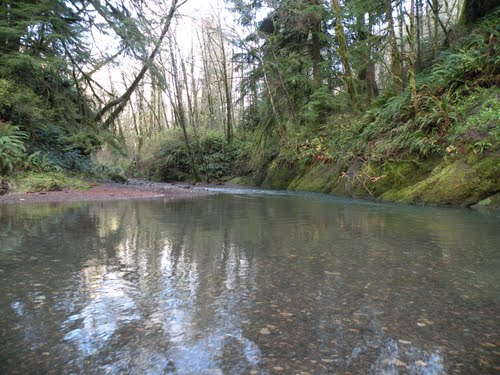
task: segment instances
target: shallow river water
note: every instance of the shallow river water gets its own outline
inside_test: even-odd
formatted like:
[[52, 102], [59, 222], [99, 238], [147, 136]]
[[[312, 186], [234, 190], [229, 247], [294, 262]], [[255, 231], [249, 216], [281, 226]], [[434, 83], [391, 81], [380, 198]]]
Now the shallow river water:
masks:
[[11, 205], [0, 205], [0, 374], [344, 374], [486, 374], [499, 372], [500, 346], [500, 213], [388, 205], [306, 194], [234, 191], [198, 199], [173, 202], [159, 200]]

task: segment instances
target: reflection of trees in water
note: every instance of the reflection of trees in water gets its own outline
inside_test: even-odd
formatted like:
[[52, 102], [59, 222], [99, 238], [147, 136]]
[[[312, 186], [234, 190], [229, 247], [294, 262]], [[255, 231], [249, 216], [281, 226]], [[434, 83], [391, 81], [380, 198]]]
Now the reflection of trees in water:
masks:
[[[80, 273], [81, 264], [96, 257], [101, 249], [100, 240], [96, 233], [100, 218], [90, 214], [91, 209], [85, 204], [71, 204], [65, 205], [47, 204], [35, 205], [8, 205], [0, 207], [1, 216], [0, 236], [10, 239], [0, 243], [0, 265], [3, 290], [1, 298], [2, 313], [0, 318], [2, 331], [0, 347], [6, 358], [16, 361], [20, 369], [33, 369], [33, 363], [29, 359], [37, 358], [42, 362], [49, 362], [48, 356], [41, 356], [41, 352], [51, 352], [54, 343], [62, 343], [64, 335], [59, 326], [75, 308], [80, 298], [85, 279]], [[62, 346], [60, 355], [64, 357], [66, 352]], [[7, 355], [10, 351], [16, 355]]]
[[[473, 272], [484, 268], [484, 264], [472, 265], [469, 247], [477, 243], [477, 256], [488, 257], [493, 248], [493, 223], [477, 223], [452, 212], [364, 205], [342, 205], [288, 197], [268, 198], [217, 196], [199, 200], [162, 203], [133, 201], [83, 204], [0, 207], [0, 236], [8, 235], [9, 241], [0, 243], [0, 278], [6, 287], [1, 306], [10, 306], [0, 320], [6, 334], [0, 337], [2, 348], [6, 348], [5, 337], [15, 338], [12, 352], [2, 350], [8, 358], [17, 351], [26, 355], [54, 350], [64, 361], [51, 356], [46, 367], [61, 366], [71, 359], [72, 370], [112, 363], [119, 368], [138, 366], [139, 358], [145, 368], [163, 363], [166, 369], [219, 367], [226, 370], [238, 368], [243, 371], [255, 365], [255, 358], [272, 352], [285, 357], [291, 353], [304, 357], [322, 355], [348, 357], [355, 348], [358, 358], [374, 361], [384, 340], [396, 333], [416, 340], [421, 333], [414, 322], [424, 318], [436, 325], [450, 328], [457, 341], [463, 340], [454, 321], [454, 313], [471, 314], [473, 305], [483, 303], [483, 314], [487, 317], [494, 305], [484, 307], [485, 293], [479, 293], [467, 278], [457, 276], [464, 267]], [[432, 306], [442, 306], [444, 301], [451, 305], [447, 320]], [[342, 369], [355, 369], [357, 361], [340, 363]], [[260, 335], [258, 330], [270, 326], [271, 336]], [[470, 300], [463, 301], [463, 294], [470, 294]], [[441, 337], [426, 337], [432, 343]], [[479, 231], [477, 226], [486, 226], [486, 231]], [[18, 330], [13, 322], [23, 322]]]

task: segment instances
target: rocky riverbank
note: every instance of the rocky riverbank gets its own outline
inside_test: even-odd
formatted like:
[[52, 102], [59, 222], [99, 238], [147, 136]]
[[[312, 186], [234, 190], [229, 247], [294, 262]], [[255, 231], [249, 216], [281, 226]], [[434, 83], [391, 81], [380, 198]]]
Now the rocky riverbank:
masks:
[[26, 193], [13, 193], [0, 196], [0, 204], [5, 203], [25, 203], [48, 202], [85, 201], [99, 201], [129, 199], [138, 199], [159, 198], [172, 200], [194, 198], [213, 194], [203, 188], [191, 187], [189, 184], [179, 185], [130, 179], [127, 184], [122, 184], [109, 181], [96, 182], [93, 186], [86, 190], [81, 190], [65, 189], [53, 191], [34, 192]]

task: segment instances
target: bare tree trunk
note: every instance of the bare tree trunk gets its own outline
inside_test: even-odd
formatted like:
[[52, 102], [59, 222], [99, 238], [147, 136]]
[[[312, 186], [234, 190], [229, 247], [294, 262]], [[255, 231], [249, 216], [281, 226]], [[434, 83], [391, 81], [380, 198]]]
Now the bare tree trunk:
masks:
[[[401, 76], [404, 77], [406, 76], [405, 67], [405, 55], [406, 55], [404, 38], [405, 18], [403, 3], [403, 0], [399, 0], [399, 22], [398, 22], [400, 46], [400, 53], [401, 59], [400, 57], [401, 71]], [[405, 86], [405, 82], [403, 78], [402, 84], [402, 88], [404, 91]]]
[[192, 43], [191, 48], [191, 64], [190, 68], [191, 82], [191, 91], [193, 99], [194, 122], [196, 125], [196, 127], [198, 127], [200, 122], [200, 116], [198, 106], [198, 86], [196, 81], [195, 72], [195, 64], [194, 47]]
[[190, 164], [194, 179], [197, 182], [201, 181], [199, 173], [197, 164], [195, 158], [194, 153], [190, 144], [189, 139], [187, 132], [187, 125], [183, 102], [182, 95], [182, 89], [179, 83], [180, 79], [177, 66], [174, 49], [170, 45], [172, 72], [173, 83], [175, 91], [175, 99], [177, 118], [179, 124], [182, 130], [183, 135], [186, 147], [190, 160]]
[[213, 127], [213, 122], [215, 118], [214, 102], [212, 94], [212, 83], [210, 71], [209, 66], [210, 65], [209, 60], [210, 56], [207, 48], [209, 38], [207, 37], [207, 41], [205, 41], [205, 32], [203, 32], [203, 42], [198, 34], [198, 40], [201, 46], [202, 50], [202, 58], [204, 78], [203, 79], [204, 83], [203, 88], [204, 88], [203, 95], [207, 99], [208, 115], [209, 117], [206, 123], [206, 127]]
[[[314, 15], [311, 19], [311, 37], [312, 41], [311, 46], [312, 66], [313, 84], [315, 88], [320, 87], [322, 81], [321, 66], [321, 44], [320, 40], [321, 24], [321, 18]], [[316, 0], [309, 0], [309, 3], [314, 6], [318, 6], [320, 1]]]
[[372, 37], [373, 21], [373, 17], [371, 13], [368, 14], [368, 23], [369, 21], [368, 28], [368, 74], [367, 76], [368, 84], [367, 97], [369, 105], [374, 97], [378, 96], [379, 92], [377, 85], [376, 79], [375, 64], [373, 60], [372, 51], [373, 47], [372, 46]]
[[432, 11], [434, 18], [434, 36], [435, 34], [434, 43], [434, 48], [437, 52], [438, 44], [438, 38], [439, 40], [438, 31], [438, 25], [440, 26], [445, 36], [445, 46], [449, 46], [450, 41], [449, 38], [449, 32], [439, 16], [439, 12], [440, 6], [438, 2], [438, 0], [432, 0], [434, 1], [427, 0], [428, 4]]
[[188, 122], [196, 136], [196, 129], [194, 121], [194, 116], [192, 100], [190, 88], [186, 66], [184, 59], [181, 54], [179, 46], [177, 44], [177, 50], [179, 55], [183, 86], [185, 90], [186, 97], [188, 108]]
[[419, 71], [422, 69], [421, 50], [421, 34], [423, 25], [422, 18], [422, 0], [416, 0], [415, 7], [416, 5], [416, 27], [417, 37], [416, 35], [417, 43], [416, 59], [415, 66], [416, 70]]
[[415, 0], [410, 0], [410, 23], [409, 30], [407, 30], [408, 35], [409, 51], [408, 65], [409, 75], [409, 83], [411, 100], [412, 104], [415, 114], [417, 114], [419, 109], [418, 102], [416, 87], [415, 66], [415, 57], [416, 53], [415, 48]]
[[222, 60], [222, 77], [225, 91], [226, 109], [226, 139], [227, 143], [231, 143], [232, 139], [233, 127], [232, 123], [233, 118], [232, 111], [232, 89], [230, 85], [228, 73], [226, 50], [225, 48], [224, 41], [221, 29], [218, 29], [219, 34], [221, 46]]
[[438, 38], [439, 40], [438, 31], [438, 21], [439, 17], [438, 12], [438, 0], [427, 0], [432, 11], [433, 15], [433, 55], [435, 56], [437, 52], [438, 48]]
[[332, 3], [333, 12], [336, 17], [335, 30], [339, 46], [337, 50], [341, 58], [344, 69], [344, 80], [348, 93], [350, 97], [353, 108], [355, 112], [359, 112], [359, 104], [355, 88], [354, 81], [349, 59], [347, 42], [342, 23], [341, 9], [340, 7], [339, 0], [333, 0]]
[[401, 93], [403, 90], [403, 79], [401, 67], [401, 61], [400, 56], [397, 45], [396, 36], [394, 29], [394, 23], [392, 13], [392, 9], [391, 0], [384, 0], [385, 4], [385, 10], [388, 23], [389, 38], [391, 58], [391, 72], [394, 83], [395, 90], [397, 94]]

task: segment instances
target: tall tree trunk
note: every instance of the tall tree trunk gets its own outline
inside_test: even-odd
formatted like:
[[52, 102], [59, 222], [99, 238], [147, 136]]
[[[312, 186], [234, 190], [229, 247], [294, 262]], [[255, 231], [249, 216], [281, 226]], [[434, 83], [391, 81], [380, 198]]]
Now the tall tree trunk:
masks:
[[[398, 25], [399, 31], [400, 51], [401, 76], [403, 77], [407, 76], [406, 75], [405, 68], [405, 57], [406, 53], [405, 48], [404, 34], [405, 22], [405, 14], [403, 4], [403, 0], [399, 0], [399, 6]], [[403, 91], [405, 87], [405, 82], [403, 78], [402, 87], [403, 85]]]
[[421, 56], [421, 36], [423, 24], [422, 19], [422, 0], [416, 0], [415, 7], [416, 5], [416, 34], [417, 46], [415, 67], [417, 71], [420, 71], [422, 67], [421, 68], [422, 63]]
[[419, 113], [418, 112], [418, 101], [416, 89], [415, 64], [415, 57], [416, 53], [415, 42], [415, 0], [410, 0], [410, 23], [409, 30], [407, 29], [409, 48], [408, 68], [409, 72], [409, 83], [411, 100], [412, 104], [415, 114]]
[[182, 130], [186, 148], [187, 149], [190, 161], [190, 165], [195, 181], [197, 182], [201, 181], [197, 164], [195, 158], [194, 153], [191, 146], [187, 132], [187, 124], [182, 95], [182, 89], [180, 86], [180, 77], [178, 72], [177, 63], [174, 50], [171, 43], [170, 49], [171, 55], [172, 73], [173, 83], [175, 94], [176, 113], [178, 122]]
[[371, 11], [368, 15], [368, 65], [369, 69], [367, 78], [368, 82], [368, 86], [367, 95], [369, 105], [374, 97], [378, 96], [379, 92], [376, 80], [375, 64], [373, 60], [372, 52], [373, 46], [372, 40], [373, 18]]
[[437, 56], [436, 55], [438, 48], [439, 35], [438, 34], [438, 24], [439, 16], [438, 11], [439, 13], [438, 7], [439, 5], [438, 0], [427, 0], [432, 11], [433, 15], [433, 56]]
[[[311, 37], [312, 41], [311, 45], [312, 67], [313, 80], [313, 84], [316, 88], [320, 86], [322, 81], [321, 66], [321, 44], [320, 40], [321, 26], [321, 18], [314, 13], [316, 12], [310, 12], [314, 15], [311, 19]], [[309, 3], [313, 6], [318, 6], [320, 5], [318, 0], [309, 0]]]
[[180, 62], [182, 74], [182, 79], [186, 94], [186, 98], [188, 106], [188, 114], [189, 120], [188, 122], [197, 137], [196, 130], [196, 125], [194, 119], [194, 114], [192, 98], [188, 77], [186, 66], [184, 59], [180, 54], [180, 49], [177, 44], [177, 48], [180, 58]]
[[344, 69], [344, 80], [348, 93], [350, 97], [353, 108], [355, 112], [359, 112], [359, 104], [355, 88], [354, 81], [349, 59], [347, 42], [342, 23], [342, 18], [340, 5], [338, 0], [333, 0], [332, 3], [333, 12], [336, 18], [335, 29], [336, 34], [339, 45], [337, 49], [339, 54], [341, 58]]
[[222, 77], [224, 86], [226, 105], [226, 139], [227, 143], [231, 143], [232, 139], [233, 131], [232, 119], [233, 121], [232, 109], [232, 90], [229, 79], [227, 63], [228, 63], [226, 53], [225, 45], [221, 28], [218, 31], [220, 39], [222, 58]]
[[370, 84], [369, 72], [370, 66], [370, 49], [371, 47], [368, 33], [367, 32], [365, 22], [365, 12], [360, 12], [355, 16], [356, 22], [356, 26], [357, 44], [359, 44], [359, 53], [360, 57], [359, 68], [357, 69], [359, 81], [364, 82], [363, 89], [369, 102], [371, 102], [371, 97], [369, 84]]
[[384, 0], [385, 4], [385, 9], [388, 25], [389, 37], [391, 60], [391, 72], [394, 83], [395, 90], [397, 94], [401, 93], [403, 90], [403, 80], [401, 66], [401, 60], [399, 52], [397, 45], [396, 36], [394, 28], [394, 23], [392, 13], [392, 9], [391, 0]]
[[212, 90], [212, 75], [210, 71], [210, 54], [208, 50], [208, 45], [210, 38], [206, 35], [206, 31], [203, 30], [202, 38], [197, 34], [199, 42], [201, 46], [201, 50], [203, 69], [203, 80], [202, 97], [206, 97], [208, 110], [208, 118], [206, 122], [206, 128], [214, 128], [215, 113], [214, 102]]
[[435, 36], [434, 41], [434, 48], [437, 52], [439, 35], [438, 34], [438, 25], [440, 26], [445, 36], [445, 41], [444, 46], [448, 47], [450, 43], [449, 32], [441, 19], [439, 15], [439, 11], [440, 7], [438, 0], [432, 0], [434, 1], [427, 0], [428, 4], [431, 9], [433, 14], [434, 24], [434, 32]]
[[194, 122], [196, 125], [196, 127], [198, 127], [200, 123], [200, 115], [198, 107], [198, 86], [196, 81], [195, 72], [195, 64], [194, 47], [192, 42], [191, 49], [191, 64], [190, 68], [191, 84], [191, 91], [193, 99]]

